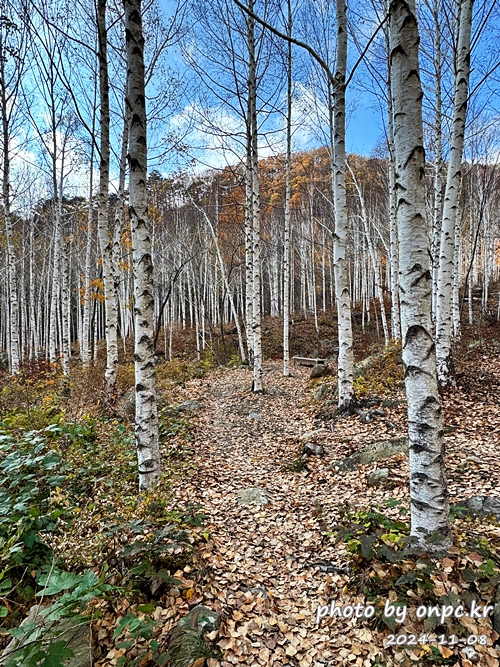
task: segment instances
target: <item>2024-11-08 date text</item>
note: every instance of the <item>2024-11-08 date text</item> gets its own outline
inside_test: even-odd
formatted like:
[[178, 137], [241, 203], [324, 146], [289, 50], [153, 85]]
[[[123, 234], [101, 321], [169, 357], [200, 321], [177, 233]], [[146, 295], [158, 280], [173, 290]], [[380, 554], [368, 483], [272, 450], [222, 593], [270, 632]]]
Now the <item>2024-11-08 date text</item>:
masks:
[[483, 645], [487, 644], [487, 635], [476, 635], [472, 634], [466, 637], [458, 637], [455, 635], [443, 635], [433, 636], [424, 634], [419, 636], [412, 634], [402, 634], [397, 635], [389, 634], [385, 641], [385, 647], [394, 646], [410, 646], [425, 645], [435, 643], [439, 645], [454, 646], [472, 646], [476, 644]]

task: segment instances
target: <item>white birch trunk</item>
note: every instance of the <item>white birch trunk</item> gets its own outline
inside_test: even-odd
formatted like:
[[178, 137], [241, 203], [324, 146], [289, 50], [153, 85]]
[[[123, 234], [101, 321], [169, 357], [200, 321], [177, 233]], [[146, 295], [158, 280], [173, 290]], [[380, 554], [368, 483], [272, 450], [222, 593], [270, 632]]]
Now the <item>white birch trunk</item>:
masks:
[[88, 368], [91, 362], [89, 341], [90, 333], [90, 280], [93, 224], [93, 209], [92, 205], [93, 189], [93, 172], [94, 144], [92, 141], [91, 146], [90, 169], [89, 196], [85, 258], [83, 297], [83, 303], [82, 326], [80, 344], [82, 362], [83, 368]]
[[[292, 102], [292, 44], [288, 41], [287, 48], [287, 114], [286, 137], [285, 192], [284, 227], [283, 260], [283, 375], [287, 378], [290, 374], [289, 326], [290, 314], [290, 243], [291, 221], [291, 146]], [[288, 13], [287, 34], [291, 38], [292, 30], [292, 19], [291, 0], [287, 0]]]
[[[242, 334], [238, 314], [235, 305], [233, 295], [228, 282], [226, 270], [215, 231], [211, 221], [208, 215], [204, 209], [191, 200], [195, 207], [203, 216], [210, 230], [211, 235], [215, 245], [216, 251], [224, 286], [230, 306], [232, 316], [235, 322], [241, 359], [242, 363], [246, 363], [246, 357], [244, 347]], [[221, 320], [221, 327], [222, 329], [224, 324]]]
[[350, 411], [354, 405], [353, 370], [354, 365], [350, 290], [347, 267], [346, 245], [348, 222], [347, 213], [345, 179], [346, 166], [345, 143], [345, 85], [347, 61], [347, 25], [345, 0], [336, 0], [337, 28], [337, 44], [334, 97], [333, 124], [334, 154], [333, 177], [334, 185], [335, 225], [334, 262], [338, 326], [339, 355], [338, 360], [338, 408], [340, 412]]
[[411, 534], [420, 549], [429, 551], [444, 550], [451, 546], [448, 494], [445, 473], [445, 457], [441, 407], [437, 384], [435, 350], [431, 317], [432, 281], [430, 254], [430, 230], [426, 218], [425, 193], [425, 157], [423, 145], [422, 98], [418, 58], [419, 35], [414, 0], [393, 0], [390, 6], [391, 54], [392, 80], [394, 88], [394, 104], [397, 210], [400, 257], [400, 285], [403, 358], [408, 409], [408, 427], [410, 472]]
[[112, 254], [113, 244], [109, 231], [109, 215], [108, 211], [110, 144], [110, 120], [106, 15], [106, 0], [98, 0], [97, 7], [97, 15], [99, 46], [100, 117], [100, 162], [99, 185], [98, 232], [101, 250], [105, 304], [106, 365], [104, 381], [104, 388], [108, 396], [112, 395], [115, 388], [118, 365], [117, 312], [117, 296], [112, 266]]
[[[250, 166], [249, 164], [251, 206], [250, 210], [251, 234], [252, 282], [251, 288], [252, 312], [251, 324], [253, 348], [253, 392], [258, 393], [263, 392], [262, 377], [261, 310], [261, 272], [260, 249], [260, 205], [259, 182], [258, 154], [257, 97], [257, 67], [255, 49], [255, 23], [253, 17], [247, 16], [247, 32], [249, 63], [248, 72], [248, 114]], [[253, 0], [249, 0], [249, 9], [253, 11]]]
[[[9, 118], [11, 113], [8, 97], [9, 92], [7, 86], [5, 67], [6, 58], [4, 56], [5, 46], [0, 39], [0, 97], [2, 124], [2, 151], [3, 155], [2, 174], [2, 183], [3, 213], [7, 247], [7, 268], [9, 300], [8, 300], [10, 312], [8, 337], [9, 361], [10, 372], [14, 375], [19, 372], [20, 364], [19, 319], [18, 289], [17, 284], [17, 260], [16, 256], [10, 206], [10, 145]], [[0, 33], [0, 38], [3, 36], [3, 29]]]
[[124, 0], [127, 64], [127, 88], [126, 105], [129, 121], [129, 205], [131, 225], [133, 264], [134, 269], [135, 361], [136, 416], [135, 427], [139, 475], [139, 490], [152, 488], [160, 478], [160, 455], [153, 339], [154, 335], [154, 308], [152, 250], [147, 220], [147, 152], [144, 62], [144, 41], [140, 0]]
[[470, 68], [470, 42], [473, 0], [461, 0], [459, 8], [460, 13], [456, 63], [453, 118], [446, 186], [444, 200], [439, 262], [439, 267], [436, 312], [436, 347], [438, 382], [443, 386], [454, 383], [454, 373], [451, 350], [452, 340], [452, 303], [453, 279], [455, 268], [455, 232], [460, 193], [462, 161], [464, 142]]
[[391, 75], [391, 69], [389, 64], [390, 52], [390, 39], [389, 32], [386, 30], [386, 45], [388, 61], [387, 91], [388, 109], [388, 149], [389, 153], [388, 162], [389, 204], [389, 251], [390, 273], [391, 299], [391, 332], [393, 340], [401, 340], [401, 329], [399, 295], [399, 255], [396, 208], [395, 173], [395, 157], [394, 134], [393, 107], [393, 97]]

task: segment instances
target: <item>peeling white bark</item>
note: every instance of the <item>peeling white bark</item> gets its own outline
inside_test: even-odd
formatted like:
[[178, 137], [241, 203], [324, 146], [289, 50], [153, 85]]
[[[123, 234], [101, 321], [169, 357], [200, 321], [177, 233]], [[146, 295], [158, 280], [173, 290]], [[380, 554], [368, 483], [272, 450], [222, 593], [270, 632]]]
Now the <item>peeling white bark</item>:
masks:
[[337, 30], [337, 45], [335, 79], [336, 84], [333, 91], [333, 149], [334, 153], [333, 168], [333, 181], [335, 216], [334, 264], [338, 325], [339, 354], [338, 359], [338, 407], [340, 411], [350, 410], [354, 402], [353, 373], [354, 364], [350, 288], [348, 274], [347, 249], [346, 245], [348, 225], [345, 180], [346, 164], [345, 141], [345, 85], [347, 61], [347, 24], [345, 0], [336, 0]]
[[459, 31], [457, 48], [452, 128], [446, 186], [443, 209], [443, 217], [441, 235], [436, 310], [436, 348], [438, 381], [442, 386], [454, 384], [454, 373], [451, 350], [453, 329], [452, 308], [453, 282], [456, 269], [455, 254], [455, 233], [461, 184], [462, 165], [467, 107], [470, 66], [470, 44], [473, 0], [461, 0], [460, 6]]
[[109, 194], [110, 131], [109, 86], [107, 46], [106, 7], [107, 0], [98, 0], [97, 7], [97, 19], [99, 43], [100, 118], [100, 162], [99, 185], [98, 232], [101, 252], [105, 303], [106, 371], [105, 369], [104, 387], [108, 395], [112, 395], [115, 387], [118, 367], [117, 312], [117, 295], [115, 287], [114, 273], [112, 265], [113, 255], [112, 256], [113, 243], [109, 230], [108, 198]]
[[135, 351], [136, 413], [135, 428], [139, 473], [139, 486], [140, 490], [152, 488], [160, 478], [160, 457], [153, 339], [154, 335], [154, 308], [152, 250], [147, 218], [147, 154], [144, 64], [144, 41], [140, 0], [124, 0], [127, 64], [127, 87], [126, 104], [129, 121], [129, 205], [131, 226], [134, 281]]
[[394, 89], [394, 105], [397, 211], [400, 257], [400, 287], [403, 358], [408, 409], [408, 426], [410, 471], [411, 534], [420, 548], [429, 551], [443, 550], [451, 546], [448, 493], [445, 475], [445, 456], [441, 407], [437, 384], [435, 351], [431, 315], [432, 283], [430, 253], [430, 230], [426, 218], [425, 193], [425, 157], [423, 145], [422, 110], [422, 95], [418, 59], [419, 34], [414, 0], [393, 0], [390, 5], [391, 57], [392, 78]]

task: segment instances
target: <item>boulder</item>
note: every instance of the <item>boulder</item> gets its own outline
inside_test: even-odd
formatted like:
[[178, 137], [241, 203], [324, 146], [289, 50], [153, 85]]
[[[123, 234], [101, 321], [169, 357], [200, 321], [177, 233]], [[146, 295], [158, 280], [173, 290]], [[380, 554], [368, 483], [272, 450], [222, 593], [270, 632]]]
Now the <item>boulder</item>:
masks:
[[249, 418], [252, 419], [257, 419], [257, 420], [262, 418], [262, 416], [260, 413], [254, 412], [250, 412], [249, 414]]
[[36, 641], [40, 641], [42, 650], [46, 650], [52, 644], [62, 641], [66, 642], [66, 647], [73, 652], [73, 657], [68, 657], [61, 662], [66, 667], [91, 667], [94, 663], [94, 650], [91, 643], [90, 623], [82, 623], [72, 618], [65, 618], [51, 621], [48, 613], [51, 608], [40, 605], [34, 605], [20, 625], [26, 632], [24, 637], [13, 639], [4, 650], [0, 659], [0, 665], [3, 667], [16, 648], [21, 648]]
[[342, 461], [331, 464], [330, 468], [338, 467], [341, 472], [347, 472], [355, 470], [356, 466], [372, 463], [382, 459], [388, 458], [399, 453], [408, 453], [408, 439], [405, 437], [398, 439], [375, 441], [362, 450], [354, 453]]
[[303, 453], [307, 455], [313, 455], [320, 456], [324, 455], [324, 446], [310, 442], [306, 442], [303, 448]]
[[235, 427], [235, 424], [225, 421], [214, 421], [213, 424], [214, 427], [221, 428], [231, 428]]
[[382, 407], [384, 408], [388, 408], [397, 407], [401, 405], [402, 401], [397, 399], [387, 399], [382, 402]]
[[395, 346], [388, 346], [383, 352], [372, 355], [364, 359], [357, 364], [354, 365], [353, 374], [353, 378], [357, 379], [362, 376], [377, 362], [383, 359], [387, 355], [396, 353], [400, 355], [400, 349]]
[[455, 509], [457, 515], [461, 517], [469, 516], [473, 518], [484, 518], [488, 516], [493, 516], [498, 519], [500, 519], [500, 499], [496, 498], [491, 498], [484, 496], [474, 496], [466, 500], [452, 504]]
[[205, 406], [200, 401], [194, 400], [187, 400], [174, 408], [179, 412], [192, 412], [200, 410]]
[[328, 367], [324, 364], [316, 364], [312, 369], [310, 375], [310, 379], [315, 379], [323, 377], [328, 374]]
[[314, 396], [315, 400], [324, 400], [328, 394], [329, 393], [329, 389], [327, 385], [323, 384], [319, 385], [315, 392]]
[[381, 487], [386, 486], [389, 480], [389, 468], [380, 468], [382, 469], [377, 469], [371, 472], [368, 478], [368, 485], [370, 486]]
[[257, 487], [252, 488], [241, 489], [236, 492], [238, 499], [238, 505], [247, 505], [254, 504], [266, 505], [268, 504], [267, 491], [263, 488]]
[[219, 629], [221, 620], [220, 614], [202, 605], [198, 605], [194, 608], [176, 624], [170, 633], [168, 644], [168, 666], [173, 667], [197, 667], [205, 663], [205, 658], [218, 657], [219, 653], [216, 646], [209, 643], [204, 636]]

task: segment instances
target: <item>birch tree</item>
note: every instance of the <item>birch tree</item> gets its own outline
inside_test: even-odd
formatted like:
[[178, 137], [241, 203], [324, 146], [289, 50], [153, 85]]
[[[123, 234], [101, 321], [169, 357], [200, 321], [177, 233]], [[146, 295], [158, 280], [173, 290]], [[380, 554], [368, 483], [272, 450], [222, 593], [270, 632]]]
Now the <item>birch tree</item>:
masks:
[[9, 364], [11, 373], [16, 374], [20, 367], [19, 315], [17, 269], [17, 262], [11, 206], [11, 166], [12, 144], [14, 138], [16, 119], [18, 112], [18, 98], [22, 79], [25, 68], [24, 50], [25, 44], [25, 33], [13, 20], [15, 16], [9, 17], [6, 10], [12, 8], [5, 6], [5, 14], [0, 15], [0, 95], [1, 135], [2, 170], [2, 209], [7, 248], [6, 263], [7, 267], [9, 302], [9, 332], [8, 336]]
[[136, 411], [135, 428], [139, 475], [139, 489], [144, 490], [153, 487], [160, 477], [160, 459], [156, 388], [156, 374], [154, 362], [154, 307], [152, 249], [147, 217], [147, 163], [146, 108], [144, 69], [144, 39], [142, 25], [141, 0], [124, 0], [127, 67], [126, 109], [129, 121], [129, 206], [134, 276], [134, 293], [135, 345], [134, 349], [135, 369]]
[[456, 59], [453, 112], [450, 151], [443, 208], [439, 261], [436, 307], [436, 347], [438, 380], [441, 385], [454, 384], [451, 351], [453, 330], [452, 307], [454, 273], [457, 269], [456, 237], [457, 219], [460, 220], [459, 210], [459, 201], [467, 108], [470, 67], [470, 44], [473, 0], [461, 0], [459, 7], [458, 36]]
[[[251, 321], [247, 323], [247, 328], [251, 328], [251, 335], [253, 350], [253, 378], [252, 391], [256, 393], [262, 393], [263, 389], [262, 380], [261, 296], [261, 270], [260, 205], [259, 182], [258, 147], [257, 102], [257, 72], [255, 26], [255, 19], [248, 14], [247, 21], [248, 73], [247, 106], [247, 153], [246, 158], [247, 200], [246, 204], [250, 226], [251, 281], [250, 292], [246, 298], [251, 300]], [[253, 0], [249, 0], [249, 10], [253, 12]]]
[[98, 46], [100, 102], [100, 145], [99, 149], [100, 157], [99, 186], [98, 230], [101, 251], [105, 302], [106, 360], [106, 366], [104, 382], [105, 389], [109, 397], [113, 392], [115, 387], [118, 364], [117, 315], [117, 297], [112, 263], [113, 257], [112, 253], [113, 243], [109, 230], [109, 214], [108, 210], [110, 159], [110, 116], [107, 36], [106, 17], [106, 8], [107, 0], [98, 0], [97, 9]]
[[423, 146], [422, 95], [418, 58], [419, 35], [414, 0], [393, 0], [390, 5], [391, 62], [393, 88], [396, 167], [396, 203], [399, 243], [400, 297], [404, 371], [408, 408], [408, 425], [410, 476], [411, 532], [419, 548], [429, 551], [443, 550], [451, 546], [448, 493], [445, 472], [444, 444], [441, 406], [437, 383], [435, 350], [431, 314], [432, 290], [432, 268], [430, 258], [430, 230], [426, 218], [425, 195], [425, 154]]
[[287, 34], [289, 39], [287, 43], [287, 101], [286, 124], [285, 191], [284, 230], [283, 253], [283, 374], [286, 378], [290, 375], [289, 364], [289, 331], [290, 309], [290, 244], [291, 222], [291, 166], [292, 156], [291, 152], [292, 118], [292, 88], [293, 84], [292, 73], [292, 45], [290, 40], [293, 26], [291, 0], [287, 0]]
[[337, 305], [339, 351], [338, 364], [338, 412], [349, 412], [355, 402], [353, 382], [353, 374], [354, 366], [350, 286], [347, 272], [346, 243], [348, 225], [345, 182], [346, 170], [345, 135], [345, 89], [347, 61], [347, 21], [345, 0], [336, 0], [337, 35], [336, 59], [333, 92], [333, 183], [335, 215], [334, 261], [336, 299]]
[[309, 44], [282, 32], [255, 14], [251, 5], [247, 7], [238, 0], [232, 0], [235, 4], [275, 35], [307, 51], [326, 74], [328, 90], [328, 106], [330, 118], [330, 137], [332, 148], [332, 184], [334, 195], [335, 222], [334, 255], [335, 286], [337, 307], [339, 347], [338, 368], [338, 408], [340, 413], [348, 414], [355, 403], [353, 380], [354, 360], [352, 342], [351, 300], [346, 256], [347, 214], [345, 186], [346, 163], [345, 142], [345, 100], [347, 57], [347, 24], [346, 5], [344, 0], [336, 0], [336, 14], [337, 28], [335, 73], [332, 72], [327, 61]]

